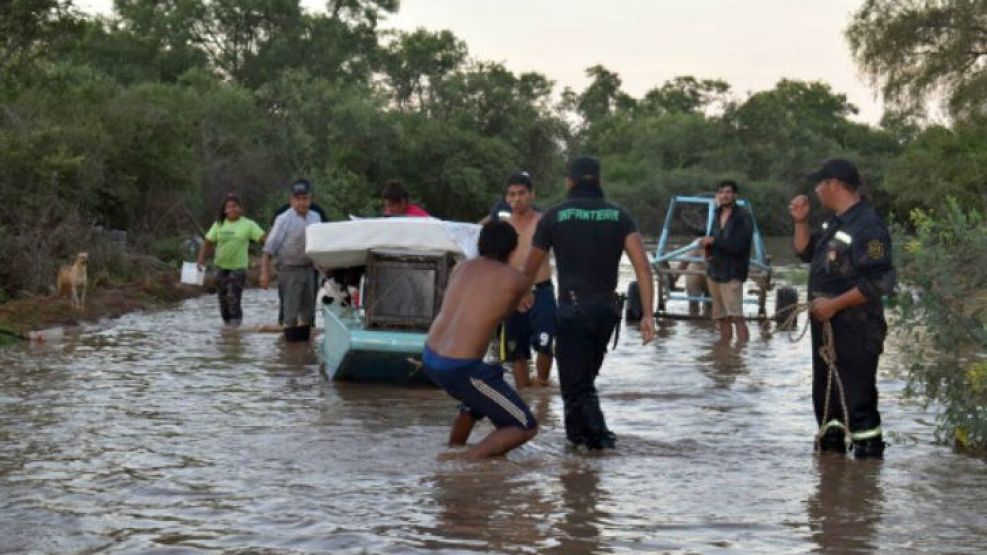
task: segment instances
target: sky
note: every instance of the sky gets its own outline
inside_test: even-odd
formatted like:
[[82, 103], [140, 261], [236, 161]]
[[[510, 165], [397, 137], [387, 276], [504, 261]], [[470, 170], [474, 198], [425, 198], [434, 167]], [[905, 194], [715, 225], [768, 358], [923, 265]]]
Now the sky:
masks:
[[[566, 85], [579, 92], [589, 83], [584, 70], [598, 63], [621, 76], [624, 91], [638, 99], [651, 89], [677, 76], [690, 75], [700, 79], [723, 79], [739, 100], [752, 93], [772, 88], [782, 78], [827, 82], [835, 92], [845, 94], [860, 111], [855, 120], [876, 125], [883, 112], [880, 100], [854, 62], [843, 34], [852, 14], [864, 0], [401, 0], [401, 10], [380, 23], [383, 29], [413, 30], [420, 27], [434, 31], [448, 29], [466, 43], [473, 59], [500, 62], [514, 72], [537, 71], [555, 82], [559, 93]], [[75, 0], [76, 5], [88, 12], [110, 13], [113, 0]], [[311, 11], [324, 11], [325, 0], [302, 0], [302, 5]]]

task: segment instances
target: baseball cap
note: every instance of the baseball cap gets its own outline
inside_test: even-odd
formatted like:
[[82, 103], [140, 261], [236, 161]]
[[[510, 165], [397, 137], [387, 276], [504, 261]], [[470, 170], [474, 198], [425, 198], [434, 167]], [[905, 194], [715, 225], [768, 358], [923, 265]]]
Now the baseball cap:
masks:
[[527, 171], [523, 171], [511, 174], [507, 179], [506, 184], [507, 186], [514, 185], [524, 185], [530, 190], [533, 186], [533, 184], [530, 175]]
[[575, 184], [582, 184], [599, 185], [600, 179], [600, 166], [599, 162], [596, 158], [589, 156], [578, 156], [570, 160], [568, 167], [568, 176]]
[[807, 175], [807, 179], [815, 183], [827, 179], [836, 179], [846, 184], [855, 189], [861, 187], [861, 182], [858, 170], [855, 164], [845, 159], [831, 159], [824, 162], [820, 169]]
[[291, 189], [292, 195], [303, 194], [310, 194], [312, 189], [311, 183], [305, 179], [300, 179], [295, 181], [292, 185]]

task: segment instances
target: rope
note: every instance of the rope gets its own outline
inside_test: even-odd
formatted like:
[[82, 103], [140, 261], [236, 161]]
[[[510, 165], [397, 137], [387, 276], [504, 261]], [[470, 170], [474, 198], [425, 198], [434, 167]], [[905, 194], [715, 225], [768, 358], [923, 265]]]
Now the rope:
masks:
[[[829, 419], [829, 412], [830, 400], [833, 393], [833, 384], [835, 383], [844, 417], [845, 439], [852, 436], [848, 407], [846, 401], [844, 387], [837, 369], [837, 357], [831, 321], [822, 322], [823, 337], [818, 353], [828, 367], [826, 391], [824, 399], [823, 415], [818, 429], [815, 435], [815, 442], [817, 451], [821, 451], [821, 440], [825, 433]], [[801, 303], [784, 308], [788, 313], [781, 327], [786, 330], [790, 341], [797, 342], [803, 338], [811, 325], [811, 316], [807, 315], [805, 324], [797, 336], [793, 337], [792, 330], [799, 313], [809, 313], [810, 303]]]

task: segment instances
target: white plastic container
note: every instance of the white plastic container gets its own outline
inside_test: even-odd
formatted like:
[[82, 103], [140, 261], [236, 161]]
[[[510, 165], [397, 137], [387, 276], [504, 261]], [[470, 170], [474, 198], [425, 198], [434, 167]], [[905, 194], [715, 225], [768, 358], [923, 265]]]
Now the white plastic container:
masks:
[[194, 262], [183, 262], [180, 281], [183, 284], [195, 285], [202, 286], [204, 282], [205, 272], [199, 269], [197, 264]]

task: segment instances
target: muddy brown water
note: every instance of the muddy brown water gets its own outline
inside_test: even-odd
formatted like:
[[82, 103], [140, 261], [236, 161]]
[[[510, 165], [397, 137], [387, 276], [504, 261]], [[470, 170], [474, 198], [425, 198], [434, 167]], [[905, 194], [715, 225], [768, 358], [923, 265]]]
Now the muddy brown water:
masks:
[[[987, 464], [933, 443], [934, 411], [904, 398], [896, 340], [889, 341], [880, 372], [881, 409], [892, 444], [883, 463], [812, 454], [809, 342], [758, 334], [745, 348], [716, 348], [716, 331], [710, 324], [679, 321], [663, 324], [655, 344], [641, 347], [634, 329], [622, 330], [619, 348], [609, 355], [598, 383], [606, 416], [619, 438], [619, 449], [600, 455], [579, 454], [566, 448], [558, 387], [524, 391], [543, 428], [531, 443], [500, 459], [478, 463], [438, 462], [456, 404], [440, 390], [332, 383], [321, 375], [315, 349], [284, 344], [274, 335], [220, 331], [215, 299], [201, 296], [169, 310], [140, 313], [70, 331], [43, 344], [20, 345], [0, 351], [0, 553], [174, 553], [197, 552], [307, 553], [502, 552], [525, 553], [982, 553], [987, 551]], [[276, 296], [272, 291], [248, 290], [244, 301], [247, 324], [267, 323], [276, 315]]]

